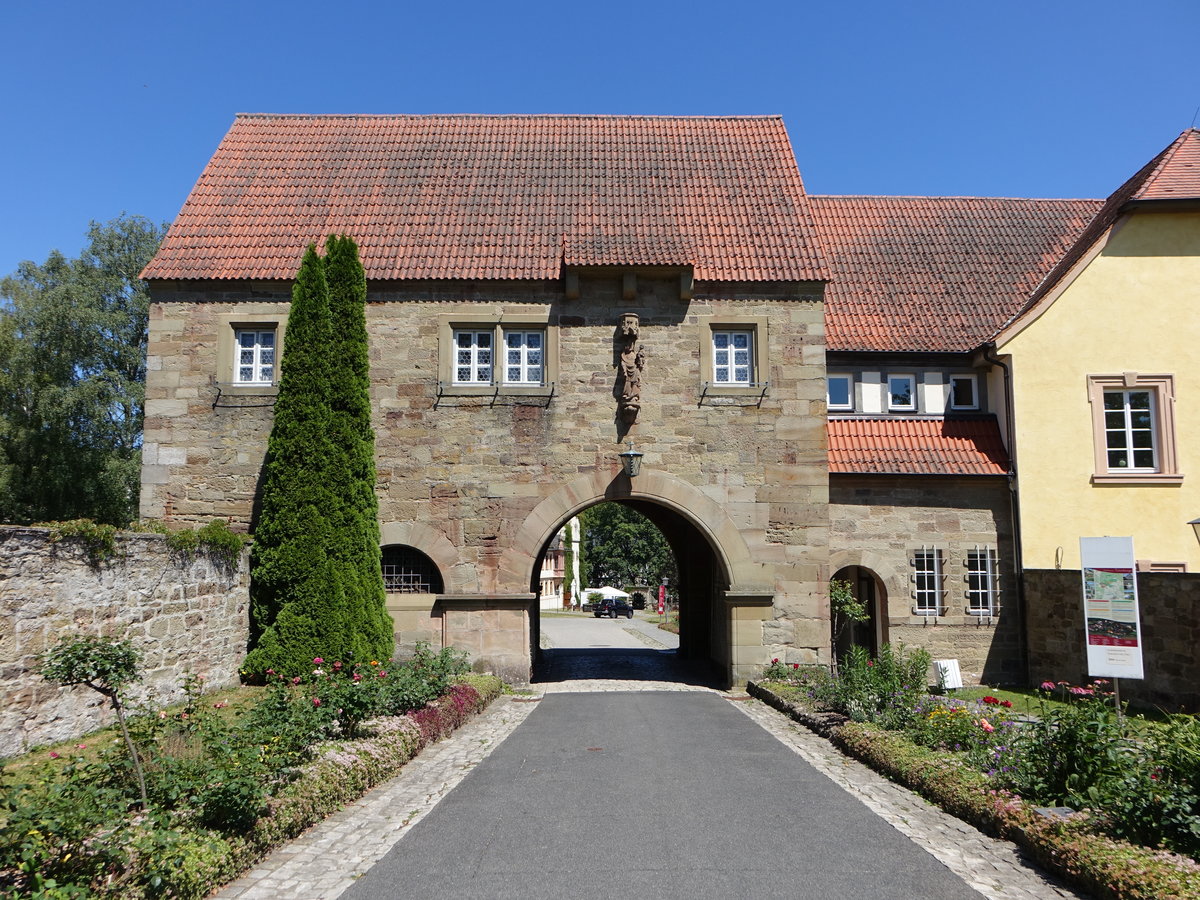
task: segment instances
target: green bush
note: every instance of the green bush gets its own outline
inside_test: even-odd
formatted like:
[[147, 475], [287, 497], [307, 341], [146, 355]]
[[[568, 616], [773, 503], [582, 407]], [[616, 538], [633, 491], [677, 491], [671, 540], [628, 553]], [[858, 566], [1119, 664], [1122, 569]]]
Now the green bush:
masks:
[[857, 721], [880, 721], [894, 728], [901, 728], [913, 720], [918, 701], [927, 694], [930, 657], [927, 651], [920, 649], [906, 653], [904, 647], [885, 644], [875, 660], [862, 646], [852, 647], [833, 678], [808, 674], [812, 699]]
[[[498, 679], [465, 675], [463, 683], [449, 681], [466, 667], [464, 655], [448, 650], [434, 653], [424, 645], [412, 661], [366, 666], [358, 682], [354, 667], [320, 663], [304, 677], [275, 678], [259, 702], [233, 721], [218, 716], [200, 694], [200, 678], [185, 679], [186, 703], [180, 708], [132, 716], [129, 727], [144, 755], [149, 799], [141, 805], [131, 786], [128, 757], [119, 746], [106, 749], [95, 762], [74, 761], [54, 771], [48, 766], [21, 781], [7, 774], [0, 778], [0, 897], [40, 897], [52, 900], [81, 896], [202, 898], [281, 841], [294, 836], [392, 773], [422, 748], [426, 734], [445, 735], [500, 694]], [[381, 688], [395, 677], [406, 686], [402, 692], [420, 703], [418, 715], [381, 719], [375, 737], [347, 741], [350, 733], [361, 733], [362, 715], [384, 702], [399, 703]], [[99, 677], [104, 668], [72, 667], [73, 675]], [[333, 706], [349, 698], [371, 698], [364, 707]], [[129, 670], [118, 666], [107, 674], [119, 682]]]

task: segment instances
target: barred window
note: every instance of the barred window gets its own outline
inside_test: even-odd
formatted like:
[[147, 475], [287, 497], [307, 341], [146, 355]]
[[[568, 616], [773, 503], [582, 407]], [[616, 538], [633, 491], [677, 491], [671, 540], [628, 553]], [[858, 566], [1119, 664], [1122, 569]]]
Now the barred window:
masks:
[[915, 612], [920, 615], [940, 615], [942, 611], [943, 587], [943, 571], [941, 550], [936, 548], [923, 547], [915, 552], [912, 560], [914, 588]]
[[386, 592], [391, 593], [440, 593], [444, 591], [443, 582], [437, 567], [425, 554], [414, 548], [403, 545], [393, 545], [382, 548], [382, 571]]
[[999, 605], [999, 576], [996, 550], [992, 549], [977, 548], [968, 552], [966, 562], [966, 575], [967, 587], [966, 592], [968, 613], [976, 615], [995, 615]]

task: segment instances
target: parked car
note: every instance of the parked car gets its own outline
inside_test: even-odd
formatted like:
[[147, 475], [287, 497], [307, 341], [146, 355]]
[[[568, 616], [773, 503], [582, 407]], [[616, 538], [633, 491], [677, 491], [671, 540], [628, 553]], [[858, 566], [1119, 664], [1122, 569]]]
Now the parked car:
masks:
[[619, 598], [614, 599], [605, 599], [598, 602], [593, 609], [593, 613], [595, 617], [602, 617], [606, 616], [612, 618], [623, 616], [627, 618], [632, 618], [633, 614], [633, 609], [626, 600]]

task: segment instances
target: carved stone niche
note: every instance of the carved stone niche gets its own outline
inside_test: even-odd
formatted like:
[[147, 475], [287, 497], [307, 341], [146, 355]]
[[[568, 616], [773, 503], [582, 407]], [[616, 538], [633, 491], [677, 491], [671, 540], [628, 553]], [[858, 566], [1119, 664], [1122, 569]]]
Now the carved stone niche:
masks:
[[625, 422], [631, 424], [636, 421], [641, 404], [642, 373], [645, 367], [645, 352], [640, 343], [640, 318], [636, 313], [626, 312], [621, 315], [618, 324], [619, 360], [619, 397], [618, 406], [620, 418]]

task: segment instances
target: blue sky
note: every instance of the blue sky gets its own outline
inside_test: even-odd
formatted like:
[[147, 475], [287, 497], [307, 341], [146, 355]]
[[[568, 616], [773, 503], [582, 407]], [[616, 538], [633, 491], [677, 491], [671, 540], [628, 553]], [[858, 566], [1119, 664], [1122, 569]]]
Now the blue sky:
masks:
[[7, 5], [0, 19], [8, 38], [0, 64], [5, 111], [0, 153], [0, 275], [12, 272], [22, 258], [42, 261], [53, 248], [77, 255], [90, 220], [105, 221], [125, 211], [164, 221], [171, 220], [236, 113], [441, 113], [782, 114], [809, 192], [1050, 197], [1104, 197], [1192, 123], [1200, 102], [1195, 36], [1200, 33], [1200, 4], [1194, 0], [1013, 0], [985, 3], [954, 0], [723, 3], [625, 2], [402, 3], [219, 0], [203, 3], [42, 1]]

